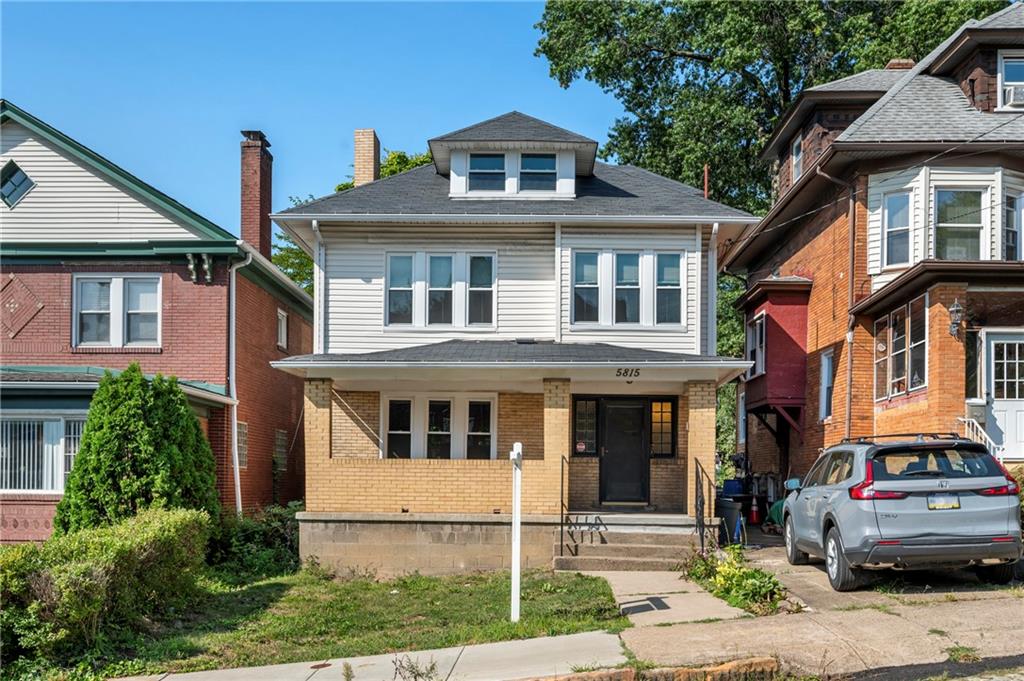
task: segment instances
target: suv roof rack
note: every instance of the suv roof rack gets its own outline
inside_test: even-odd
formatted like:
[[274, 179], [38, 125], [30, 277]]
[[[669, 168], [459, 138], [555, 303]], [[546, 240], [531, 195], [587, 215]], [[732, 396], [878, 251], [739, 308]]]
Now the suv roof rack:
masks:
[[956, 441], [968, 439], [956, 433], [949, 432], [945, 433], [901, 433], [879, 434], [871, 436], [864, 436], [853, 438], [843, 438], [839, 444], [849, 444], [854, 443], [861, 444], [873, 442], [876, 440], [886, 438], [912, 438], [919, 442], [923, 442], [927, 439], [936, 440], [954, 440]]

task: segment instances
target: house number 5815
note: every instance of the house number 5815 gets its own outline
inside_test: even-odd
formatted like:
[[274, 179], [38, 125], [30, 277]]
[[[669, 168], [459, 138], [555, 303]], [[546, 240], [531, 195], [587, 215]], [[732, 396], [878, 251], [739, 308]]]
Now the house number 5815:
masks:
[[616, 370], [616, 377], [633, 378], [637, 378], [640, 374], [640, 370], [636, 368], [620, 368]]

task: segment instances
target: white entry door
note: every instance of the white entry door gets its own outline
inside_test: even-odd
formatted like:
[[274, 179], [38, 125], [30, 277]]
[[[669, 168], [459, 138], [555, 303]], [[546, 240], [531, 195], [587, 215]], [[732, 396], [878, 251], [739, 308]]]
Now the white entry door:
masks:
[[1024, 333], [988, 333], [987, 337], [988, 379], [987, 393], [988, 413], [986, 431], [996, 444], [1003, 447], [1003, 455], [1009, 458], [1024, 458]]

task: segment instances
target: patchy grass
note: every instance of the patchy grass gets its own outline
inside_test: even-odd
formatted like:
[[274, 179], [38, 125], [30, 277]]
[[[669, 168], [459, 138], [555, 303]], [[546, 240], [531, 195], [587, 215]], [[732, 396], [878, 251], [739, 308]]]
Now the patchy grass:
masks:
[[848, 612], [852, 611], [873, 610], [889, 615], [896, 616], [900, 616], [897, 612], [893, 610], [890, 605], [883, 603], [873, 603], [869, 604], [853, 604], [834, 608], [834, 610]]
[[930, 635], [933, 635], [943, 637], [947, 636], [949, 634], [945, 630], [934, 628], [930, 628], [927, 633]]
[[264, 665], [435, 648], [595, 630], [622, 629], [627, 627], [606, 580], [577, 574], [536, 571], [523, 574], [521, 621], [514, 624], [508, 621], [510, 578], [506, 572], [444, 577], [409, 576], [380, 583], [361, 575], [340, 581], [319, 571], [309, 570], [237, 586], [216, 578], [207, 579], [202, 600], [174, 621], [153, 622], [147, 631], [110, 642], [104, 655], [94, 658], [92, 667], [112, 676]]
[[946, 649], [948, 657], [948, 661], [955, 663], [971, 663], [980, 661], [980, 657], [976, 649], [967, 646], [957, 645]]

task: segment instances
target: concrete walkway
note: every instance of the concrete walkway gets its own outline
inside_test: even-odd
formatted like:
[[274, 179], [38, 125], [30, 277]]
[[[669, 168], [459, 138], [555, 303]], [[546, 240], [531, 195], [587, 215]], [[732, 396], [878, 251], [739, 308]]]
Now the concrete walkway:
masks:
[[604, 571], [585, 572], [589, 575], [603, 578], [608, 581], [622, 613], [637, 627], [690, 622], [705, 622], [746, 617], [746, 613], [709, 594], [697, 584], [684, 578], [681, 572], [644, 571], [636, 572]]
[[279, 665], [136, 677], [133, 681], [308, 681], [341, 680], [346, 662], [352, 668], [354, 681], [393, 681], [396, 677], [396, 662], [410, 661], [425, 672], [431, 664], [436, 665], [436, 678], [452, 681], [482, 681], [526, 679], [567, 673], [579, 668], [615, 667], [627, 661], [618, 637], [604, 632], [584, 633], [396, 654]]

